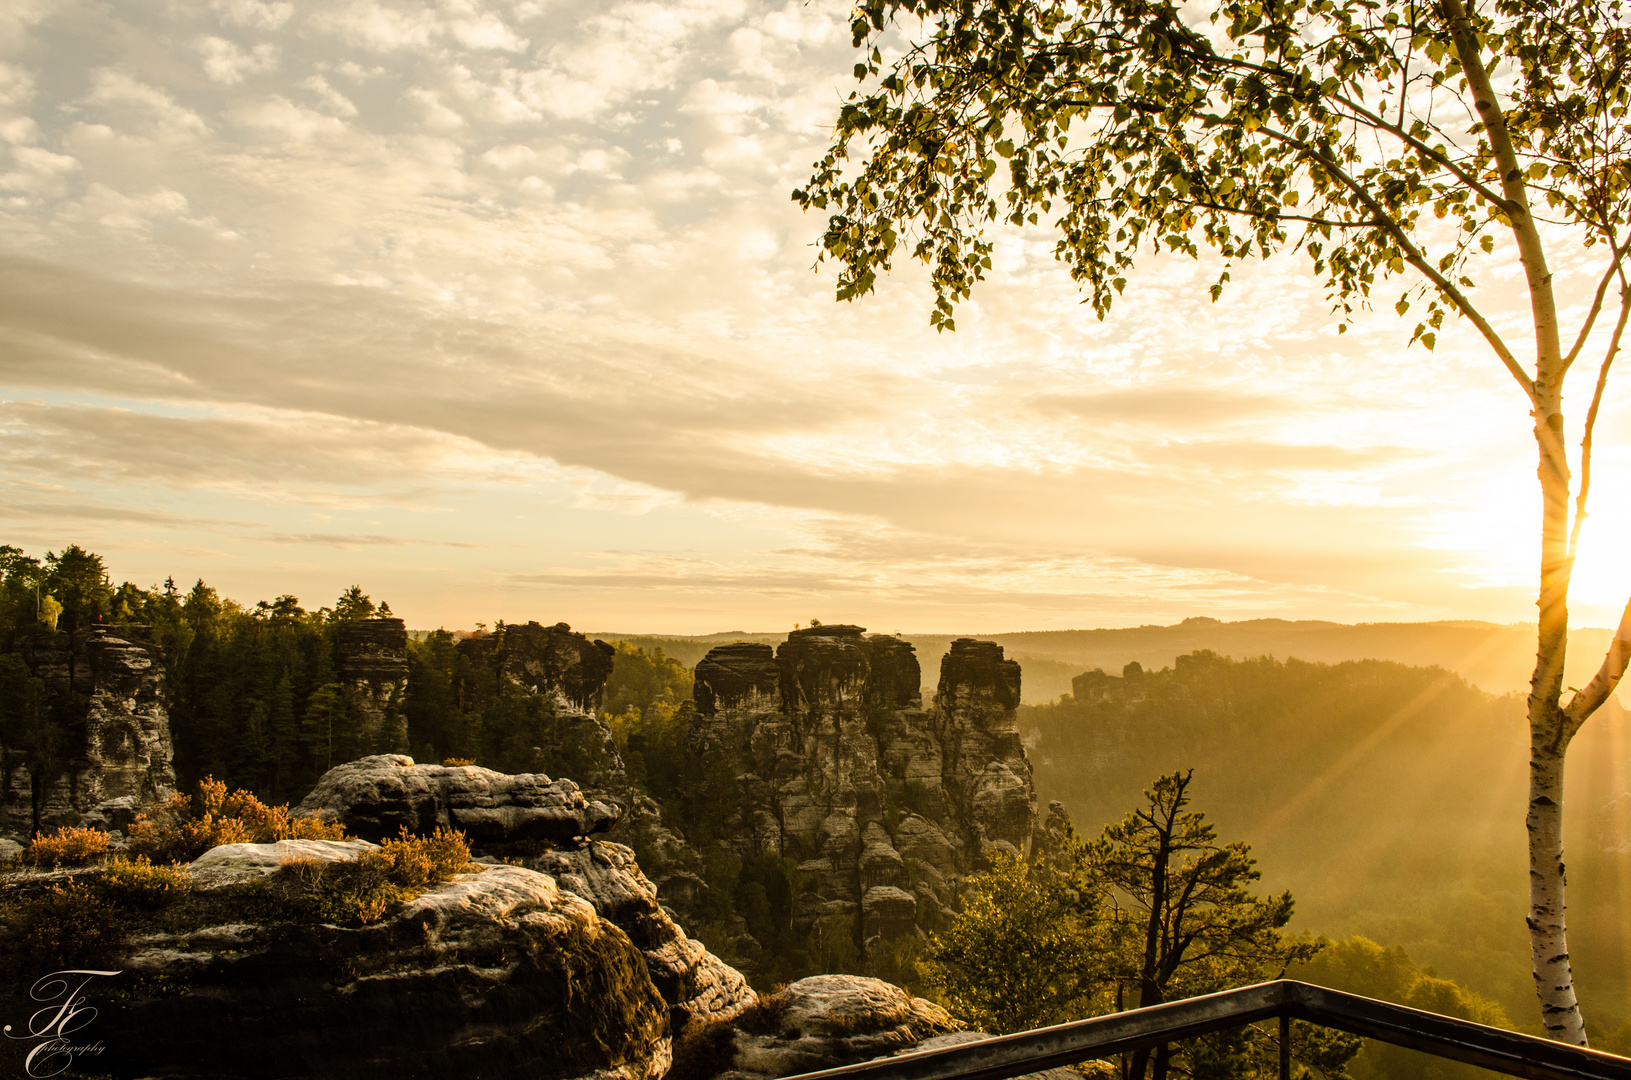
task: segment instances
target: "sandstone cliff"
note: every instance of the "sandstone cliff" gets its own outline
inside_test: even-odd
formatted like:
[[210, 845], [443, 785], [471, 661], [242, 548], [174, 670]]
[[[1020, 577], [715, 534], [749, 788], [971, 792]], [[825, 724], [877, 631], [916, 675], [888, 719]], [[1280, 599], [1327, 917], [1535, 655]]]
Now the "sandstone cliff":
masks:
[[[96, 626], [77, 635], [53, 634], [35, 641], [26, 656], [34, 673], [71, 715], [59, 736], [62, 771], [46, 779], [39, 794], [43, 825], [85, 819], [89, 823], [120, 828], [129, 821], [139, 803], [168, 794], [175, 786], [162, 654], [139, 625], [113, 628]], [[14, 764], [0, 782], [0, 829], [25, 833], [32, 827], [34, 784], [26, 765]], [[0, 753], [9, 764], [14, 756]]]
[[725, 843], [746, 859], [770, 852], [796, 860], [799, 879], [794, 918], [799, 924], [845, 928], [863, 949], [939, 925], [954, 902], [957, 883], [995, 847], [1025, 851], [1036, 819], [1030, 769], [1014, 722], [1020, 687], [1020, 668], [994, 643], [958, 638], [943, 660], [936, 698], [926, 709], [921, 702], [919, 665], [910, 643], [845, 625], [795, 630], [776, 651], [761, 643], [738, 643], [714, 648], [697, 666], [693, 742], [705, 759], [730, 761], [742, 795], [739, 805], [722, 808]]

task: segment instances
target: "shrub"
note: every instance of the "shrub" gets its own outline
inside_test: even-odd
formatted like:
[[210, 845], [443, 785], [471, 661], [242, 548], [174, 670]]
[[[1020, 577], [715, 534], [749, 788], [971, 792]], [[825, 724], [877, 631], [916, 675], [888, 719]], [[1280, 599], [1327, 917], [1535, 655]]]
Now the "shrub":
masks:
[[478, 763], [473, 759], [454, 757], [444, 758], [441, 764], [445, 767], [463, 767], [474, 766]]
[[48, 836], [38, 837], [20, 856], [21, 861], [30, 865], [43, 867], [80, 866], [104, 856], [109, 851], [109, 835], [103, 831], [85, 827], [63, 827]]
[[122, 914], [95, 891], [77, 880], [61, 886], [52, 886], [43, 893], [19, 902], [15, 909], [16, 922], [21, 930], [19, 952], [30, 975], [65, 969], [107, 966], [122, 949], [126, 927]]
[[470, 866], [470, 850], [462, 833], [440, 827], [429, 837], [410, 836], [405, 827], [399, 839], [386, 841], [379, 851], [368, 851], [355, 860], [327, 861], [308, 859], [285, 860], [279, 871], [301, 894], [297, 903], [315, 920], [344, 925], [364, 925], [380, 920], [390, 909], [417, 896], [431, 885], [449, 880]]
[[247, 791], [237, 790], [228, 795], [225, 784], [208, 777], [200, 782], [197, 801], [175, 792], [165, 802], [147, 807], [130, 827], [129, 842], [132, 853], [157, 862], [189, 862], [216, 846], [234, 843], [267, 843], [285, 839], [344, 839], [344, 829], [337, 823], [314, 818], [293, 818], [287, 805], [268, 807]]
[[104, 899], [122, 908], [154, 909], [162, 907], [192, 890], [192, 877], [179, 866], [155, 866], [143, 855], [134, 860], [114, 859], [93, 882], [93, 888]]
[[392, 907], [408, 898], [405, 891], [390, 881], [386, 873], [387, 865], [375, 851], [354, 860], [330, 861], [311, 859], [290, 859], [283, 862], [279, 874], [295, 887], [291, 905], [293, 917], [337, 925], [365, 925], [377, 921]]

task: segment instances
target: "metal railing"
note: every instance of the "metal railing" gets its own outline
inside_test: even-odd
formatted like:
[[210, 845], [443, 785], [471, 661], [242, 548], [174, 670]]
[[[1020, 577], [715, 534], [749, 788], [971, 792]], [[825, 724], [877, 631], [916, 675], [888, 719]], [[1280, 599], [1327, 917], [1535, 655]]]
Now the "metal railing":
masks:
[[1270, 1019], [1280, 1020], [1280, 1077], [1290, 1080], [1290, 1023], [1299, 1020], [1531, 1080], [1631, 1080], [1630, 1059], [1289, 980], [1271, 982], [980, 1041], [805, 1074], [793, 1080], [999, 1080], [1094, 1059], [1107, 1058]]

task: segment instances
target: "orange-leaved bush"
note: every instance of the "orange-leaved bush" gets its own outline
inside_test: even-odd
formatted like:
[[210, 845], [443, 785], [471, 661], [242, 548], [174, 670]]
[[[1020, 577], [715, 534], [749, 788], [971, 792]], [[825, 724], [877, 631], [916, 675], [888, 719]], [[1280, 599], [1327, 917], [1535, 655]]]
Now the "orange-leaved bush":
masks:
[[62, 827], [49, 835], [39, 837], [18, 857], [24, 864], [40, 867], [80, 866], [105, 856], [109, 852], [110, 837], [105, 831], [86, 827]]
[[158, 862], [189, 862], [218, 845], [237, 843], [267, 843], [287, 839], [344, 839], [344, 829], [337, 823], [314, 818], [293, 818], [287, 805], [269, 807], [248, 792], [241, 789], [228, 794], [225, 784], [208, 777], [201, 781], [196, 801], [177, 792], [161, 803], [146, 807], [129, 829], [130, 852]]

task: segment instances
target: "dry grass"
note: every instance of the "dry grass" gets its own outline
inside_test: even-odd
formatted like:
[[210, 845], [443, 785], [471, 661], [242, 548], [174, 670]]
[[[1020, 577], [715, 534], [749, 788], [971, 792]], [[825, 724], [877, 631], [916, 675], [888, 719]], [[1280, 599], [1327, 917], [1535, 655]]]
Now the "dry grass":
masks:
[[192, 861], [215, 846], [234, 843], [267, 843], [287, 839], [344, 839], [344, 829], [337, 823], [311, 818], [293, 818], [287, 805], [269, 807], [245, 790], [228, 793], [225, 784], [207, 776], [200, 784], [196, 800], [176, 792], [166, 802], [146, 807], [129, 829], [130, 851], [156, 863]]

